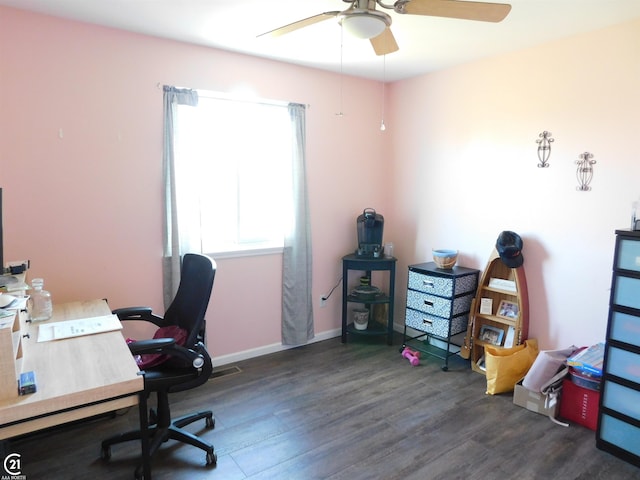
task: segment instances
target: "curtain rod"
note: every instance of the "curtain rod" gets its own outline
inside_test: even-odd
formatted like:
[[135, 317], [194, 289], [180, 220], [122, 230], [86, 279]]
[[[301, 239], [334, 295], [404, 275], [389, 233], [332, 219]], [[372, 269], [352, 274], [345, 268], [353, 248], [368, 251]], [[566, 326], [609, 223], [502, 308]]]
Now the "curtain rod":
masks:
[[[223, 100], [227, 100], [250, 103], [273, 106], [287, 106], [291, 103], [298, 103], [303, 105], [307, 108], [311, 108], [310, 104], [295, 102], [288, 102], [276, 100], [264, 99], [255, 99], [244, 97], [239, 97], [223, 92], [216, 92], [208, 90], [198, 89], [192, 89], [198, 92], [198, 95], [202, 97]], [[156, 86], [159, 90], [163, 90], [163, 86], [159, 81]], [[179, 87], [183, 89], [188, 87]]]

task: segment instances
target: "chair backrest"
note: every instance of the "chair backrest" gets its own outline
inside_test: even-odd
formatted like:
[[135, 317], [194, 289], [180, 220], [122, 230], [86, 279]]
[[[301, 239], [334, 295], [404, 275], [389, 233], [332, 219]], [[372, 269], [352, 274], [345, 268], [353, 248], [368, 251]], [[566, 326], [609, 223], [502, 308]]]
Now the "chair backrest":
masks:
[[176, 325], [186, 330], [188, 334], [185, 346], [191, 349], [201, 339], [200, 335], [204, 335], [204, 321], [212, 290], [216, 269], [216, 262], [205, 255], [189, 253], [184, 255], [182, 261], [180, 283], [175, 297], [165, 313], [164, 320], [166, 325]]

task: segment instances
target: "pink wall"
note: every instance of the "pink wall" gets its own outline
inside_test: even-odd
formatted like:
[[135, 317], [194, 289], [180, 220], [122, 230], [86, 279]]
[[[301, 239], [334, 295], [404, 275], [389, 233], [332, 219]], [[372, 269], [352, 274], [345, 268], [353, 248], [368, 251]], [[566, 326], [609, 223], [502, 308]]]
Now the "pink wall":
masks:
[[[340, 256], [355, 250], [355, 219], [363, 208], [372, 206], [384, 213], [389, 207], [384, 135], [380, 133], [380, 83], [349, 77], [343, 78], [342, 118], [335, 115], [340, 109], [340, 76], [330, 73], [68, 21], [0, 7], [0, 160], [0, 182], [5, 189], [5, 259], [31, 259], [31, 276], [43, 276], [56, 302], [107, 297], [113, 307], [144, 303], [161, 311], [162, 193], [162, 94], [158, 83], [227, 92], [248, 91], [263, 98], [307, 104], [307, 154], [314, 255], [313, 299], [328, 291], [340, 277]], [[281, 255], [220, 260], [208, 317], [209, 344], [217, 358], [279, 344]], [[316, 333], [331, 332], [340, 327], [339, 294], [333, 295], [325, 308], [315, 310]]]
[[[629, 227], [631, 202], [640, 196], [640, 164], [637, 153], [640, 103], [640, 20], [608, 29], [393, 84], [390, 95], [396, 197], [390, 215], [396, 220], [389, 234], [407, 239], [395, 246], [402, 265], [429, 260], [431, 248], [459, 248], [461, 264], [483, 269], [501, 230], [514, 230], [522, 235], [531, 309], [530, 336], [538, 338], [542, 349], [603, 342], [607, 318], [615, 230]], [[594, 154], [595, 166], [591, 192], [577, 192], [576, 161], [585, 150]], [[537, 136], [546, 129], [554, 137], [549, 168], [537, 168]], [[399, 284], [406, 284], [406, 277], [400, 276]]]
[[[308, 104], [307, 149], [314, 260], [313, 293], [317, 336], [334, 335], [340, 324], [340, 291], [331, 297], [326, 308], [317, 308], [319, 295], [327, 293], [340, 277], [340, 257], [355, 248], [355, 219], [364, 207], [374, 207], [385, 216], [385, 240], [394, 242], [398, 259], [396, 325], [401, 327], [407, 264], [431, 260], [430, 248], [459, 248], [461, 264], [482, 269], [501, 230], [512, 229], [523, 235], [532, 314], [531, 336], [539, 338], [542, 348], [594, 343], [604, 338], [614, 230], [628, 226], [630, 202], [640, 195], [637, 185], [640, 171], [634, 140], [639, 130], [640, 23], [635, 22], [390, 85], [387, 92], [387, 132], [379, 132], [381, 91], [378, 82], [346, 77], [343, 81], [344, 95], [341, 108], [339, 75], [67, 21], [0, 7], [0, 182], [5, 189], [5, 259], [31, 259], [33, 275], [43, 275], [57, 302], [106, 296], [114, 307], [142, 303], [161, 310], [161, 190], [162, 95], [158, 83], [229, 92], [249, 90], [260, 97]], [[258, 354], [280, 344], [280, 255], [218, 260], [219, 269], [209, 314], [209, 342], [219, 363], [249, 351]], [[576, 192], [575, 161], [584, 150], [594, 153], [596, 161], [592, 193]], [[536, 138], [545, 129], [555, 137], [549, 169], [537, 169]]]

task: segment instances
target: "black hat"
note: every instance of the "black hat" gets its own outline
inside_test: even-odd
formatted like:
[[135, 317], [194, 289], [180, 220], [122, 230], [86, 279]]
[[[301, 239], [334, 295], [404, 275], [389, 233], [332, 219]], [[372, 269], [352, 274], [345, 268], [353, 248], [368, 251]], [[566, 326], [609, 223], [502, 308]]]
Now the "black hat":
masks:
[[511, 268], [519, 268], [523, 263], [524, 259], [522, 253], [523, 242], [521, 238], [517, 233], [510, 231], [504, 231], [500, 233], [496, 242], [496, 249], [503, 263]]

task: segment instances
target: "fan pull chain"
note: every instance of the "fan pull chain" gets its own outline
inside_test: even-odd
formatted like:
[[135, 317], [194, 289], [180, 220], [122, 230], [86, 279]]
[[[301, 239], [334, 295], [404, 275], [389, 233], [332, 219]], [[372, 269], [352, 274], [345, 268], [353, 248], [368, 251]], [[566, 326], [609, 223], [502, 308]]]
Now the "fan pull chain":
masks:
[[383, 56], [383, 69], [382, 92], [382, 100], [381, 115], [381, 119], [380, 130], [384, 132], [386, 129], [384, 118], [385, 114], [385, 96], [386, 74], [386, 53]]
[[343, 106], [343, 45], [344, 31], [341, 23], [340, 28], [341, 33], [340, 40], [340, 74], [339, 97], [339, 112], [335, 114], [336, 116], [343, 117], [344, 115], [342, 108]]

